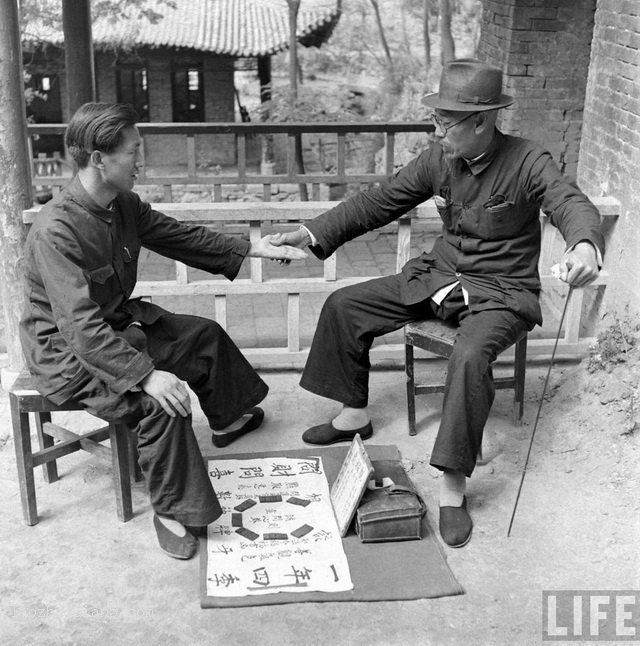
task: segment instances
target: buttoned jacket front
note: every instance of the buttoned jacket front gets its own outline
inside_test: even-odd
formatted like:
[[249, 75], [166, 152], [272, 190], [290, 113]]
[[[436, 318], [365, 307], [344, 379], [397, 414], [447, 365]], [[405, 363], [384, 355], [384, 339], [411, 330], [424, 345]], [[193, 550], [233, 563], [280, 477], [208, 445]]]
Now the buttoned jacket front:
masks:
[[469, 163], [462, 160], [448, 162], [439, 143], [435, 143], [385, 182], [369, 190], [360, 193], [305, 224], [318, 243], [310, 248], [319, 259], [327, 258], [344, 243], [368, 231], [390, 223], [434, 195], [443, 226], [441, 234], [436, 239], [432, 249], [410, 260], [403, 268], [403, 302], [413, 305], [429, 298], [446, 285], [459, 281], [469, 294], [469, 306], [472, 311], [491, 309], [509, 309], [521, 315], [531, 326], [543, 322], [538, 298], [541, 286], [538, 268], [541, 238], [540, 211], [544, 212], [563, 235], [568, 248], [584, 240], [589, 241], [604, 255], [604, 244], [598, 211], [590, 200], [562, 174], [548, 152], [528, 140], [503, 134], [496, 129], [491, 145], [478, 161]]

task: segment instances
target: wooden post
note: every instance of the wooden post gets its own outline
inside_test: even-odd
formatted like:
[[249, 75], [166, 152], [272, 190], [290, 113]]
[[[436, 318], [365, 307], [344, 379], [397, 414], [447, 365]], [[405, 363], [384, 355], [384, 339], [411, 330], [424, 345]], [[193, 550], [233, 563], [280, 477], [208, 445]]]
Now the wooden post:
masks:
[[[297, 20], [300, 4], [300, 0], [287, 0], [289, 11], [289, 61], [290, 107], [292, 118], [294, 113], [298, 95], [298, 74], [297, 35]], [[294, 169], [297, 174], [305, 174], [303, 155], [302, 135], [298, 132], [295, 136]], [[301, 201], [308, 201], [308, 192], [306, 183], [299, 183], [299, 193]]]
[[[272, 87], [271, 60], [271, 56], [258, 56], [258, 75], [260, 87], [260, 98], [262, 110], [261, 117], [264, 121], [269, 119], [269, 109], [264, 106], [272, 100]], [[265, 134], [261, 136], [262, 148], [261, 163], [262, 161], [261, 174], [266, 174], [266, 169], [270, 168], [269, 172], [273, 174], [273, 169], [272, 165], [274, 161], [274, 143], [272, 134]], [[268, 194], [270, 199], [271, 192], [269, 188]]]
[[67, 86], [67, 104], [69, 118], [83, 103], [96, 101], [95, 69], [93, 51], [91, 21], [91, 10], [89, 0], [62, 0], [63, 18], [63, 28], [65, 47], [65, 63]]
[[22, 219], [22, 211], [32, 205], [31, 190], [31, 172], [28, 154], [26, 112], [24, 93], [22, 55], [18, 11], [18, 3], [14, 0], [0, 0], [0, 287], [2, 298], [5, 337], [9, 366], [2, 376], [3, 386], [11, 380], [11, 375], [17, 374], [24, 364], [18, 333], [19, 324], [24, 302], [22, 287], [22, 252], [25, 236], [25, 229]]

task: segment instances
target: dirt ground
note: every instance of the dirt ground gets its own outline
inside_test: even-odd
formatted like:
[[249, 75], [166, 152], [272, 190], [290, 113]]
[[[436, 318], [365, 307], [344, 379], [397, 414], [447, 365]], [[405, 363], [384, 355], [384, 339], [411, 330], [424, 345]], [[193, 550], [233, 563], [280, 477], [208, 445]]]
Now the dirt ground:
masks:
[[[199, 606], [198, 559], [182, 563], [165, 557], [156, 546], [148, 500], [142, 485], [134, 486], [134, 518], [124, 525], [115, 519], [110, 468], [87, 454], [75, 454], [60, 462], [61, 481], [47, 486], [38, 471], [36, 482], [41, 520], [34, 528], [23, 525], [16, 479], [7, 396], [0, 397], [0, 475], [1, 497], [0, 643], [11, 645], [158, 644], [353, 645], [538, 644], [542, 642], [542, 590], [640, 590], [638, 547], [640, 540], [640, 460], [638, 398], [640, 351], [631, 337], [616, 334], [615, 325], [590, 358], [579, 364], [557, 364], [552, 371], [511, 536], [507, 530], [547, 369], [546, 365], [528, 365], [524, 426], [514, 428], [510, 422], [511, 394], [499, 391], [487, 430], [485, 446], [486, 464], [478, 467], [469, 482], [469, 508], [475, 524], [472, 541], [460, 550], [446, 549], [447, 562], [466, 593], [461, 596], [403, 602], [294, 604], [243, 609], [203, 610]], [[371, 389], [376, 432], [370, 442], [397, 444], [413, 481], [424, 495], [433, 527], [437, 531], [438, 473], [427, 464], [436, 430], [441, 396], [419, 398], [417, 437], [407, 435], [402, 371], [373, 371]], [[300, 389], [296, 372], [267, 372], [263, 376], [272, 389], [265, 403], [268, 418], [263, 428], [228, 448], [229, 452], [302, 447], [301, 430], [333, 413], [332, 404]], [[203, 450], [212, 451], [203, 416], [195, 414], [195, 428]]]

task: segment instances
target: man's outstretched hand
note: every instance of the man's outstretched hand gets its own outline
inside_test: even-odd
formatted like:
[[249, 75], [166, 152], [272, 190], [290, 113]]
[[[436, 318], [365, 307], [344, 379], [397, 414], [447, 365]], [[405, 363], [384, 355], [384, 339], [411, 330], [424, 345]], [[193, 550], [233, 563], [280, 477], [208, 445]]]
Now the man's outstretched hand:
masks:
[[[271, 235], [271, 243], [276, 246], [287, 245], [297, 248], [302, 249], [306, 246], [310, 245], [312, 241], [308, 232], [304, 228], [299, 228], [298, 230]], [[289, 264], [291, 260], [287, 259], [285, 260], [280, 260], [280, 264]]]
[[306, 252], [301, 249], [291, 245], [288, 241], [278, 238], [283, 234], [270, 234], [265, 236], [256, 242], [252, 243], [248, 255], [254, 257], [268, 258], [282, 261], [301, 260], [307, 257]]
[[272, 244], [279, 246], [282, 245], [290, 245], [294, 247], [302, 248], [312, 243], [308, 232], [304, 228], [300, 228], [297, 230], [283, 233], [279, 233], [272, 236]]
[[573, 247], [573, 249], [566, 253], [559, 264], [552, 267], [552, 274], [561, 280], [577, 288], [583, 287], [594, 281], [599, 276], [599, 270], [596, 251], [594, 246], [588, 242], [580, 242]]
[[175, 417], [177, 413], [183, 417], [188, 416], [191, 412], [191, 406], [189, 394], [186, 387], [183, 382], [170, 372], [163, 371], [155, 369], [138, 384], [142, 390], [157, 400], [169, 416]]

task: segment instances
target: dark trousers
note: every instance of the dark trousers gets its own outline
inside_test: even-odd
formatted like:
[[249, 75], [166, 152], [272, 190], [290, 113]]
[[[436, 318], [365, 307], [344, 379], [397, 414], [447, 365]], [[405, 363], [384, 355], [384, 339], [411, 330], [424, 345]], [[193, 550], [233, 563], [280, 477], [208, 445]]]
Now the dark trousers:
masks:
[[[185, 525], [202, 526], [211, 523], [221, 515], [222, 511], [209, 477], [193, 431], [191, 417], [169, 416], [155, 399], [142, 391], [118, 394], [87, 372], [87, 377], [73, 397], [89, 412], [107, 421], [118, 420], [126, 423], [137, 431], [139, 460], [149, 491], [151, 503], [156, 513], [177, 520]], [[216, 323], [205, 318], [167, 313], [151, 324], [130, 327], [119, 333], [138, 349], [147, 352], [158, 369], [170, 372], [186, 382], [195, 393], [212, 428], [224, 428], [262, 400], [267, 394], [268, 388], [223, 329]]]
[[495, 394], [491, 365], [499, 353], [512, 345], [527, 327], [526, 321], [507, 309], [472, 312], [465, 305], [460, 288], [456, 288], [439, 307], [430, 300], [408, 306], [402, 302], [400, 288], [402, 277], [394, 274], [337, 290], [328, 297], [321, 312], [307, 362], [300, 382], [302, 387], [316, 394], [341, 402], [350, 407], [364, 407], [368, 405], [369, 351], [375, 338], [400, 328], [410, 321], [437, 317], [458, 319], [459, 327], [452, 355], [449, 359], [441, 422], [429, 463], [438, 468], [461, 471], [470, 476], [474, 468], [484, 429]]

